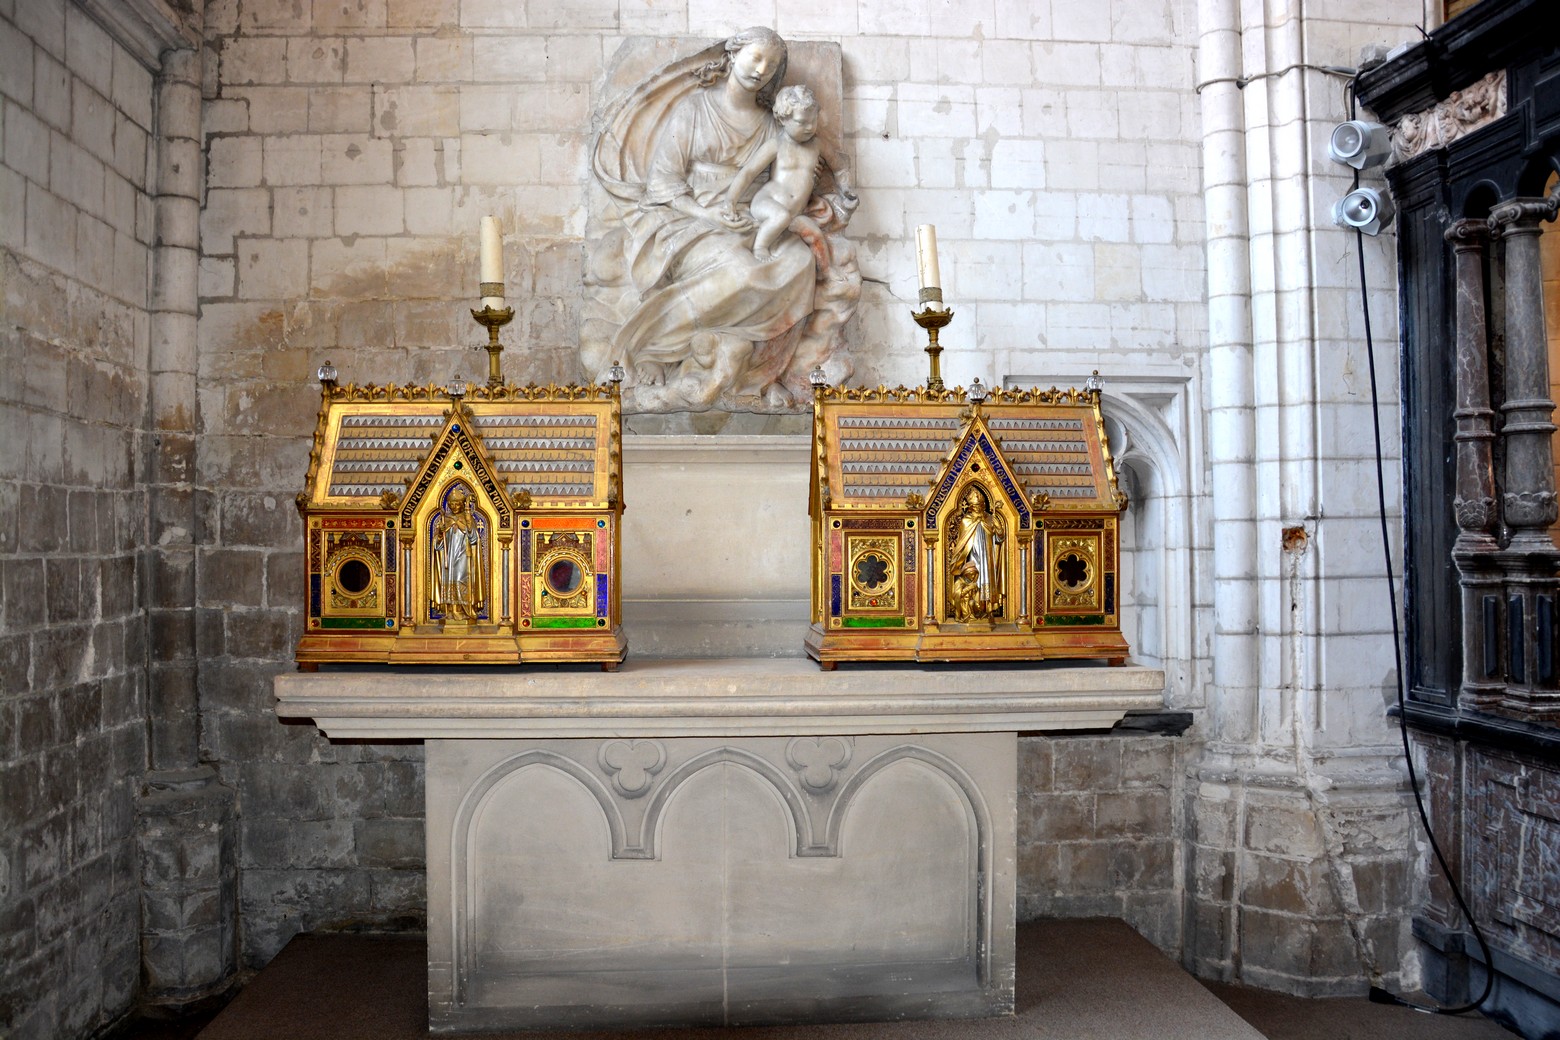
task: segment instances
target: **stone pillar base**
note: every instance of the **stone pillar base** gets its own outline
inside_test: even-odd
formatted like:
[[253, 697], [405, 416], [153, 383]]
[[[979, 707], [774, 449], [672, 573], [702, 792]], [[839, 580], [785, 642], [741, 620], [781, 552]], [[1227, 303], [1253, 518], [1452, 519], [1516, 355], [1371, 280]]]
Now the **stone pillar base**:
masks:
[[[1261, 769], [1253, 762], [1202, 771], [1188, 797], [1187, 815], [1191, 830], [1187, 867], [1189, 907], [1185, 966], [1201, 977], [1237, 981], [1302, 996], [1338, 996], [1364, 993], [1369, 984], [1401, 985], [1408, 935], [1403, 913], [1414, 884], [1412, 810], [1402, 790], [1402, 777], [1383, 759], [1370, 768], [1358, 761], [1354, 775], [1316, 778]], [[1327, 787], [1324, 792], [1308, 792], [1308, 782]]]
[[172, 1009], [186, 1007], [224, 992], [236, 978], [237, 836], [235, 791], [221, 783], [210, 766], [179, 770], [156, 770], [146, 773], [137, 806], [137, 839], [140, 862], [142, 919], [141, 936], [144, 1004]]

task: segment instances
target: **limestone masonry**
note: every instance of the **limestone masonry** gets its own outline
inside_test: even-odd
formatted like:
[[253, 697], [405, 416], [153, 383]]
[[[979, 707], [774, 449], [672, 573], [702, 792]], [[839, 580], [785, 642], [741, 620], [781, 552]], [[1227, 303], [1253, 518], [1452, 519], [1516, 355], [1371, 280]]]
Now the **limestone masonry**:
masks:
[[[1377, 545], [1367, 374], [1357, 317], [1354, 240], [1317, 216], [1350, 182], [1317, 148], [1345, 110], [1340, 79], [1298, 64], [1354, 64], [1362, 46], [1418, 39], [1419, 0], [1238, 4], [1230, 0], [759, 1], [742, 7], [702, 0], [0, 0], [0, 1032], [9, 1037], [90, 1037], [144, 1003], [177, 1006], [224, 991], [303, 930], [426, 926], [424, 750], [417, 740], [336, 740], [276, 717], [272, 680], [290, 670], [304, 621], [304, 532], [293, 499], [308, 463], [324, 359], [363, 382], [437, 384], [485, 376], [484, 331], [476, 323], [479, 218], [498, 217], [514, 321], [503, 330], [505, 376], [539, 384], [594, 380], [579, 369], [593, 116], [619, 54], [674, 39], [714, 42], [751, 23], [839, 51], [838, 139], [862, 202], [847, 225], [862, 287], [842, 348], [863, 385], [924, 383], [913, 229], [936, 224], [947, 305], [942, 377], [951, 385], [1077, 386], [1100, 370], [1112, 453], [1131, 503], [1121, 518], [1120, 614], [1134, 663], [1166, 673], [1159, 729], [1023, 735], [1017, 745], [1016, 903], [1021, 916], [1120, 915], [1198, 974], [1316, 994], [1419, 981], [1406, 915], [1423, 886], [1396, 730], [1383, 715], [1394, 669]], [[806, 530], [806, 419], [718, 411], [625, 419], [624, 617], [630, 655], [802, 654], [807, 559], [753, 553], [742, 595], [717, 603], [689, 598], [675, 551], [705, 549], [700, 525], [722, 506], [680, 484], [684, 455], [741, 454], [728, 494], [795, 488], [794, 512], [764, 513], [761, 530]], [[1395, 342], [1394, 237], [1365, 240], [1377, 345]], [[1383, 363], [1390, 503], [1399, 502], [1395, 361]]]

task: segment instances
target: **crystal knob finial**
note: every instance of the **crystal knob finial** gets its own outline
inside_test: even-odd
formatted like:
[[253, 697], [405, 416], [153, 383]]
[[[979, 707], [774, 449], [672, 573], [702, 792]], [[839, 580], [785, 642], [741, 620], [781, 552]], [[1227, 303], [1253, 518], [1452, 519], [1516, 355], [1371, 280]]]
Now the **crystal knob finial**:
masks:
[[1085, 382], [1085, 389], [1092, 392], [1099, 392], [1103, 390], [1104, 383], [1098, 370], [1094, 370], [1091, 375]]
[[608, 380], [615, 385], [620, 384], [626, 376], [626, 370], [620, 361], [614, 360], [607, 372]]
[[334, 383], [337, 381], [338, 371], [327, 358], [317, 369], [317, 378], [322, 383]]
[[816, 388], [820, 388], [828, 385], [828, 378], [823, 368], [819, 365], [814, 367], [809, 374], [809, 380], [811, 385]]
[[985, 400], [989, 395], [989, 388], [983, 384], [977, 376], [971, 383], [967, 391], [967, 396], [970, 401], [975, 403], [979, 403]]

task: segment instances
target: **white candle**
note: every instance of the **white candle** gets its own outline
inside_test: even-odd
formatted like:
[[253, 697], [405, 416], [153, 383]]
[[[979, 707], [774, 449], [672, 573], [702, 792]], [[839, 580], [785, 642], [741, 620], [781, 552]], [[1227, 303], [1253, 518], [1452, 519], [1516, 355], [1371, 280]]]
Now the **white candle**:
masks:
[[481, 302], [484, 307], [504, 308], [504, 297], [503, 292], [504, 272], [502, 256], [502, 242], [497, 220], [491, 216], [483, 216], [480, 222], [480, 286]]
[[940, 276], [935, 231], [935, 227], [929, 223], [916, 227], [916, 243], [920, 284], [922, 288], [940, 288]]

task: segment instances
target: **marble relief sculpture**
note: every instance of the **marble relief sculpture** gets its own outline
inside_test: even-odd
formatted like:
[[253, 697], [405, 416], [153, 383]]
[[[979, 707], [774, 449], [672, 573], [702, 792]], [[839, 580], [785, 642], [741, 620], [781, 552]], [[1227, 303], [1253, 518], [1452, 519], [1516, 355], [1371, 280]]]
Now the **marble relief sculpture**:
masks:
[[810, 398], [809, 372], [821, 363], [836, 382], [852, 371], [841, 351], [842, 327], [854, 311], [862, 288], [853, 245], [841, 234], [858, 202], [839, 162], [829, 163], [817, 138], [818, 105], [806, 90], [791, 90], [777, 114], [774, 105], [787, 71], [787, 44], [772, 30], [756, 27], [659, 69], [635, 89], [609, 104], [600, 118], [591, 156], [595, 182], [581, 348], [584, 374], [593, 379], [617, 359], [628, 369], [623, 395], [625, 411], [795, 411]]
[[1401, 163], [1429, 151], [1444, 147], [1506, 114], [1507, 87], [1505, 70], [1490, 74], [1461, 90], [1454, 92], [1431, 108], [1402, 117], [1392, 131], [1392, 163]]
[[[748, 210], [758, 226], [753, 249], [756, 260], [771, 260], [781, 235], [796, 225], [794, 231], [816, 249], [827, 249], [818, 226], [804, 212], [811, 196], [821, 155], [816, 135], [818, 106], [812, 92], [803, 85], [785, 87], [776, 97], [773, 114], [783, 130], [747, 161], [726, 191], [721, 220], [741, 220], [738, 204], [759, 176], [768, 171], [771, 177], [753, 197]], [[828, 264], [828, 256], [820, 256], [821, 263]]]

